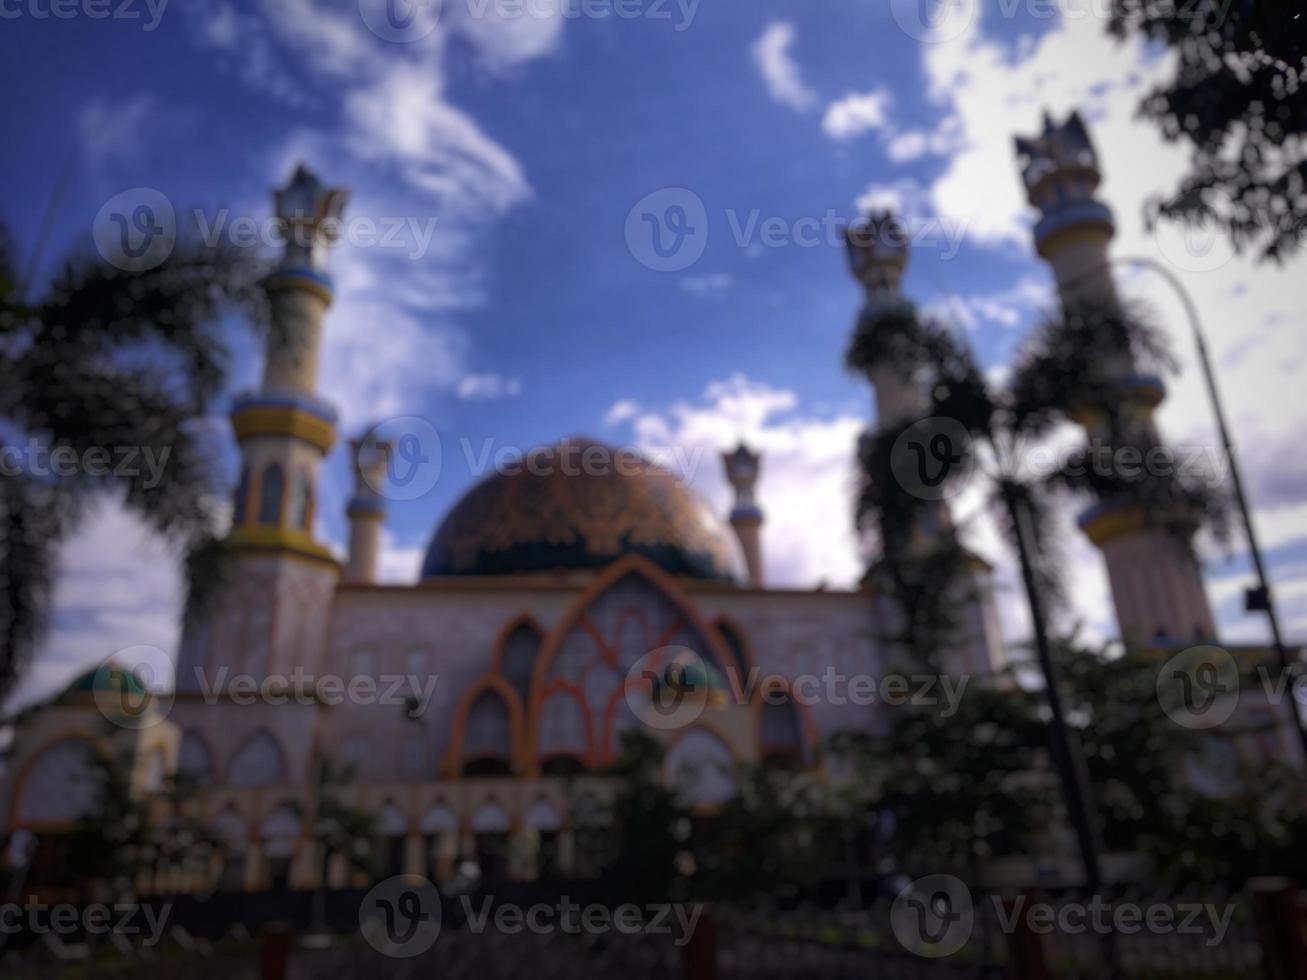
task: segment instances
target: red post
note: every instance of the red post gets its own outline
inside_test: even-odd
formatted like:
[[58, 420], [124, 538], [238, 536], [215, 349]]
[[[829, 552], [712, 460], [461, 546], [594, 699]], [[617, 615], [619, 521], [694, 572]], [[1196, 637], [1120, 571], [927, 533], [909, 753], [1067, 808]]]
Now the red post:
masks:
[[705, 909], [683, 950], [683, 980], [718, 980], [717, 960], [717, 928], [715, 920], [709, 910]]
[[1033, 931], [1024, 912], [1036, 898], [1035, 893], [1027, 893], [1022, 899], [1004, 898], [1004, 922], [1012, 922], [1012, 930], [1007, 939], [1011, 970], [1009, 974], [1012, 980], [1054, 980], [1044, 958], [1042, 936]]
[[262, 932], [260, 948], [260, 980], [285, 980], [292, 937], [290, 927], [282, 923], [269, 923]]
[[1265, 974], [1268, 980], [1307, 980], [1307, 919], [1300, 905], [1297, 891], [1287, 879], [1275, 878], [1263, 878], [1252, 881], [1254, 915], [1262, 948]]

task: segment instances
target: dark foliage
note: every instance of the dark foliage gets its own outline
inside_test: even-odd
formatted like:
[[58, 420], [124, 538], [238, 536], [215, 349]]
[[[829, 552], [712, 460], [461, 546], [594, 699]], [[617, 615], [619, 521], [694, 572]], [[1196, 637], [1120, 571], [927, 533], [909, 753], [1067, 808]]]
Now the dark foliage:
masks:
[[[94, 463], [51, 472], [51, 466], [9, 466], [0, 481], [0, 700], [11, 690], [46, 627], [58, 545], [75, 527], [89, 501], [111, 493], [179, 549], [189, 574], [188, 600], [194, 605], [205, 601], [219, 581], [214, 542], [214, 495], [220, 490], [212, 462], [218, 455], [204, 423], [215, 397], [224, 387], [230, 365], [223, 318], [232, 313], [264, 330], [268, 325], [266, 300], [259, 286], [261, 269], [254, 255], [229, 245], [212, 246], [184, 237], [161, 265], [145, 271], [125, 271], [99, 259], [82, 256], [69, 260], [37, 301], [28, 302], [19, 283], [12, 248], [0, 247], [0, 420], [7, 445]], [[147, 455], [163, 464], [158, 477], [140, 461]], [[119, 466], [127, 453], [134, 454], [135, 466]]]
[[1237, 249], [1256, 248], [1262, 259], [1283, 260], [1301, 247], [1307, 223], [1307, 92], [1307, 23], [1300, 4], [1270, 0], [1205, 0], [1182, 4], [1171, 0], [1115, 0], [1109, 29], [1119, 36], [1138, 34], [1172, 48], [1179, 57], [1175, 74], [1143, 98], [1139, 113], [1156, 123], [1169, 141], [1185, 140], [1192, 148], [1191, 170], [1171, 197], [1150, 203], [1150, 217], [1214, 225], [1226, 231]]

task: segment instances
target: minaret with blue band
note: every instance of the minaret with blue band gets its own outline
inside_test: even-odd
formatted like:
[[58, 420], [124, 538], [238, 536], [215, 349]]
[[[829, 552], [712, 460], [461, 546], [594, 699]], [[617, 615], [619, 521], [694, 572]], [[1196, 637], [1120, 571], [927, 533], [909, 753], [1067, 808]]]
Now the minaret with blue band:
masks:
[[741, 545], [751, 586], [758, 588], [765, 586], [761, 546], [761, 532], [764, 516], [756, 501], [755, 490], [760, 471], [761, 457], [741, 442], [734, 451], [722, 453], [727, 478], [735, 492], [735, 500], [730, 515], [730, 523]]
[[[1110, 247], [1116, 228], [1112, 210], [1095, 195], [1102, 179], [1098, 156], [1082, 118], [1075, 111], [1060, 125], [1045, 115], [1043, 131], [1036, 137], [1018, 137], [1014, 143], [1028, 199], [1041, 215], [1034, 229], [1035, 248], [1053, 271], [1065, 312], [1082, 305], [1120, 314], [1122, 306], [1111, 267]], [[1215, 637], [1215, 624], [1198, 561], [1190, 542], [1174, 529], [1157, 526], [1138, 502], [1124, 497], [1101, 500], [1079, 517], [1080, 528], [1104, 554], [1122, 638], [1139, 643], [1183, 643]], [[1160, 376], [1141, 374], [1127, 353], [1118, 355], [1122, 403], [1132, 405], [1147, 436], [1155, 445], [1162, 445], [1152, 416], [1167, 394]], [[1107, 437], [1103, 420], [1083, 411], [1075, 415], [1093, 439]], [[1176, 527], [1185, 525], [1186, 515], [1176, 515]]]
[[267, 348], [261, 389], [236, 399], [230, 418], [245, 461], [229, 544], [238, 549], [286, 550], [305, 558], [335, 563], [331, 553], [313, 538], [312, 531], [320, 464], [336, 440], [336, 410], [316, 395], [324, 315], [333, 298], [331, 279], [325, 271], [327, 249], [339, 236], [340, 218], [348, 196], [345, 190], [328, 188], [301, 164], [285, 187], [275, 193], [276, 216], [286, 244], [279, 264], [265, 279], [273, 326]]
[[350, 527], [349, 549], [342, 582], [349, 584], [371, 584], [377, 582], [381, 544], [381, 536], [386, 510], [383, 489], [393, 444], [371, 435], [363, 440], [352, 440], [351, 445], [355, 484], [354, 493], [347, 506], [346, 512]]

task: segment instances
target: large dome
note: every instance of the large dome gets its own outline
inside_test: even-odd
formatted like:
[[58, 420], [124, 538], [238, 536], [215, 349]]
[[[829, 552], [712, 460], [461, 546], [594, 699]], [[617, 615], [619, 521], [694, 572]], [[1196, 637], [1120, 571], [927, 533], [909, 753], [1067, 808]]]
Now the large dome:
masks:
[[422, 577], [471, 576], [598, 568], [625, 554], [640, 553], [671, 573], [705, 579], [741, 581], [742, 564], [735, 539], [704, 503], [673, 474], [628, 450], [618, 450], [590, 440], [573, 439], [528, 452], [522, 462], [507, 472], [494, 474], [470, 490], [452, 509], [433, 536], [423, 563]]

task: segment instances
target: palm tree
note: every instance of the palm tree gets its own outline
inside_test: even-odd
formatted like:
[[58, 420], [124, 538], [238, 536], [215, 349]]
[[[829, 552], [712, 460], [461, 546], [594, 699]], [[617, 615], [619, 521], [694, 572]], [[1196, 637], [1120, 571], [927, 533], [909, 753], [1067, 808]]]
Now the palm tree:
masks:
[[212, 461], [218, 456], [205, 425], [214, 401], [227, 383], [231, 356], [224, 335], [224, 314], [235, 313], [260, 329], [269, 326], [256, 255], [228, 244], [213, 246], [182, 236], [166, 260], [152, 268], [130, 271], [88, 253], [71, 256], [36, 299], [28, 299], [7, 234], [0, 227], [0, 426], [6, 446], [0, 474], [0, 701], [9, 694], [47, 629], [58, 545], [73, 532], [93, 501], [114, 495], [182, 553], [188, 579], [188, 609], [196, 609], [216, 585], [217, 478]]
[[[1066, 722], [1059, 665], [1048, 632], [1049, 615], [1063, 598], [1053, 530], [1057, 490], [1100, 499], [1124, 495], [1141, 504], [1150, 523], [1170, 530], [1188, 545], [1196, 528], [1205, 523], [1224, 533], [1224, 502], [1207, 475], [1165, 466], [1122, 469], [1116, 453], [1097, 454], [1102, 465], [1083, 465], [1088, 445], [1071, 454], [1064, 465], [1048, 475], [1031, 471], [1029, 451], [1071, 420], [1094, 419], [1096, 438], [1113, 447], [1165, 453], [1148, 417], [1123, 395], [1122, 376], [1140, 368], [1168, 369], [1174, 366], [1162, 333], [1138, 310], [1083, 302], [1045, 320], [1021, 351], [1006, 390], [990, 384], [969, 347], [940, 323], [898, 310], [896, 323], [863, 325], [860, 335], [893, 338], [881, 347], [857, 341], [848, 356], [851, 366], [864, 370], [878, 357], [912, 357], [930, 383], [926, 417], [866, 438], [863, 454], [863, 489], [859, 499], [859, 524], [879, 529], [885, 547], [880, 564], [904, 567], [887, 573], [888, 582], [924, 580], [932, 586], [909, 593], [915, 619], [946, 623], [966, 564], [948, 558], [964, 552], [951, 525], [937, 529], [936, 544], [909, 546], [909, 532], [934, 504], [916, 496], [895, 477], [894, 453], [903, 451], [900, 439], [909, 429], [926, 441], [962, 428], [970, 441], [952, 452], [979, 462], [976, 471], [988, 476], [990, 496], [1019, 561], [1051, 723], [1050, 747], [1091, 889], [1101, 882], [1097, 820], [1083, 757]], [[938, 630], [928, 634], [927, 648], [939, 644]]]

